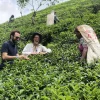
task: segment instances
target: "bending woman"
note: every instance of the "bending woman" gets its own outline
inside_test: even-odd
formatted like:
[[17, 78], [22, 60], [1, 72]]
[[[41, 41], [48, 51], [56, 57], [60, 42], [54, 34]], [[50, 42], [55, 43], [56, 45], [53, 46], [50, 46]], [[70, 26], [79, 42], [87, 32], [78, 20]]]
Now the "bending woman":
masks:
[[86, 59], [88, 64], [92, 63], [99, 59], [100, 59], [100, 45], [97, 37], [93, 29], [93, 28], [88, 25], [80, 25], [76, 27], [75, 31], [74, 31], [78, 39], [80, 39], [79, 49], [81, 53], [81, 59], [79, 60], [83, 61], [81, 60]]

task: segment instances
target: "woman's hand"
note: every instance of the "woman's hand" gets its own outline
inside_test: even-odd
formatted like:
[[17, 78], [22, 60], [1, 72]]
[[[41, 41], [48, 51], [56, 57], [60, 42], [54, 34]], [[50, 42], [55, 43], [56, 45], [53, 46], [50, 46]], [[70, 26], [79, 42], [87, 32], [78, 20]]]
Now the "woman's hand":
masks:
[[24, 59], [29, 60], [29, 58], [27, 56], [23, 55], [18, 55], [19, 60], [20, 59]]
[[32, 52], [31, 55], [33, 55], [40, 54], [36, 52]]
[[42, 54], [46, 54], [46, 52], [40, 52], [36, 53], [38, 52], [34, 52], [32, 53], [31, 54], [31, 55]]
[[39, 52], [39, 54], [46, 54], [46, 52]]

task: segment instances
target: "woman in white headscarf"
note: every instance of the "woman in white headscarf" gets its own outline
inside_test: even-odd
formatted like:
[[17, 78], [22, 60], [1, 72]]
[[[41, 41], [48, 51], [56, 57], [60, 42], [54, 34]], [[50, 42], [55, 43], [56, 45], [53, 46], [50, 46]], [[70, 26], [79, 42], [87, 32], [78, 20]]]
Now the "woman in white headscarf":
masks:
[[99, 59], [100, 59], [100, 45], [97, 37], [93, 29], [93, 28], [88, 25], [80, 25], [76, 27], [75, 32], [75, 33], [78, 39], [79, 37], [80, 40], [79, 49], [81, 52], [81, 60], [80, 58], [81, 61], [86, 58], [88, 64], [90, 64], [94, 62]]

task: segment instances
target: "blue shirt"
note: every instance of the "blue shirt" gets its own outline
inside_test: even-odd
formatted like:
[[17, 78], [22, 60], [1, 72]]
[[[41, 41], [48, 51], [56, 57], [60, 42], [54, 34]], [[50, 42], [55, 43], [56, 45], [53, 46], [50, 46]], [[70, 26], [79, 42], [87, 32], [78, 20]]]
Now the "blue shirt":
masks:
[[[17, 48], [15, 44], [11, 41], [9, 41], [5, 42], [2, 46], [1, 50], [1, 54], [5, 52], [10, 56], [16, 56], [17, 54]], [[6, 61], [10, 63], [11, 62], [12, 64], [13, 60], [4, 60], [2, 57], [2, 63], [6, 62]]]

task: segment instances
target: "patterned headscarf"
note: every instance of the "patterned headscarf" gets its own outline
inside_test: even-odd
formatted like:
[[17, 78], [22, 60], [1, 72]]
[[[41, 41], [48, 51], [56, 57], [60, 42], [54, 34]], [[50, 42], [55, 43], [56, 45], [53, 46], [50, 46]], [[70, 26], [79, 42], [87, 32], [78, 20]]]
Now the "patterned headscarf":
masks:
[[87, 63], [89, 64], [93, 63], [97, 60], [100, 59], [100, 45], [97, 37], [93, 29], [93, 28], [88, 25], [81, 25], [76, 28], [80, 33], [87, 43], [88, 48], [87, 57]]
[[86, 41], [88, 43], [92, 43], [90, 42], [94, 43], [98, 43], [99, 42], [97, 37], [93, 29], [93, 28], [88, 25], [81, 25], [77, 27], [77, 29], [81, 34]]

